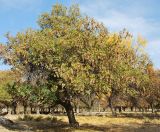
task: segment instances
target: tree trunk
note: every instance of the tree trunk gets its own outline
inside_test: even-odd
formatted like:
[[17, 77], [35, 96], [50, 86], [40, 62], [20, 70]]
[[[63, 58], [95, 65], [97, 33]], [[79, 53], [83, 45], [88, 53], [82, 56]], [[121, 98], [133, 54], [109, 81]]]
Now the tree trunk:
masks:
[[109, 106], [111, 110], [113, 116], [114, 115], [116, 114], [113, 108], [111, 98], [110, 96], [108, 102], [109, 100]]
[[24, 106], [24, 114], [27, 114], [27, 106]]
[[56, 96], [58, 100], [57, 99], [56, 104], [58, 104], [62, 105], [65, 109], [68, 117], [69, 123], [71, 127], [79, 127], [79, 123], [76, 121], [74, 113], [73, 106], [71, 104], [70, 95], [67, 89], [63, 87], [61, 86], [63, 85], [58, 85], [57, 91], [56, 92]]
[[132, 113], [133, 111], [133, 106], [130, 107], [131, 111]]
[[27, 114], [27, 104], [24, 103], [23, 105], [24, 113], [25, 114]]
[[100, 114], [101, 111], [100, 100], [98, 103], [98, 111]]
[[154, 112], [153, 103], [152, 105], [151, 103], [151, 108], [153, 114]]
[[122, 108], [120, 107], [118, 107], [119, 113], [123, 112], [122, 111]]
[[123, 107], [123, 111], [125, 112], [126, 108], [127, 107]]
[[17, 103], [14, 101], [12, 104], [12, 112], [10, 113], [14, 114], [17, 114], [16, 107], [17, 109]]
[[33, 114], [33, 109], [31, 105], [30, 108], [30, 114]]
[[74, 113], [73, 108], [70, 101], [67, 101], [61, 104], [65, 109], [68, 117], [69, 123], [71, 126], [72, 127], [79, 127], [79, 123], [76, 121]]

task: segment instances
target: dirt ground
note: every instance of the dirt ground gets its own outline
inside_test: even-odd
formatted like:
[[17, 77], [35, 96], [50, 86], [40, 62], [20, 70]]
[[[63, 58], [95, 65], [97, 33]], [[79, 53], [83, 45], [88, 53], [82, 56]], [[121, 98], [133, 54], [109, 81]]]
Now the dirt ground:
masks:
[[80, 123], [80, 127], [76, 129], [74, 128], [69, 127], [68, 123], [66, 122], [68, 121], [66, 116], [59, 116], [39, 115], [26, 115], [28, 116], [20, 115], [9, 115], [5, 116], [5, 117], [12, 120], [15, 124], [12, 126], [0, 126], [0, 132], [160, 132], [160, 119], [156, 118], [151, 119], [146, 117], [141, 118], [117, 117], [115, 118], [103, 116], [77, 116], [76, 118], [79, 123]]

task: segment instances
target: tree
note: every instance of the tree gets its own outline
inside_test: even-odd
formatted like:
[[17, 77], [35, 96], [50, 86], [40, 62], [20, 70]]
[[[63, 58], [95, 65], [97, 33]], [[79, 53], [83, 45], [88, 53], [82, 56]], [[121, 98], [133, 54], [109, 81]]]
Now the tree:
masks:
[[[130, 82], [128, 80], [136, 76], [132, 74], [135, 69], [139, 69], [140, 65], [139, 57], [136, 52], [136, 48], [131, 44], [133, 43], [132, 36], [126, 31], [118, 33], [109, 33], [104, 25], [91, 18], [81, 15], [78, 7], [74, 5], [68, 8], [58, 4], [53, 6], [51, 13], [42, 14], [38, 22], [40, 26], [40, 30], [34, 30], [30, 29], [23, 33], [19, 33], [14, 37], [7, 34], [8, 41], [6, 46], [4, 46], [4, 50], [2, 55], [5, 62], [12, 65], [13, 69], [20, 73], [22, 82], [25, 82], [37, 88], [36, 93], [40, 87], [45, 86], [42, 88], [49, 90], [51, 94], [55, 95], [54, 100], [55, 104], [61, 104], [66, 110], [69, 122], [72, 126], [77, 126], [78, 124], [75, 118], [72, 105], [72, 101], [76, 96], [82, 101], [84, 101], [84, 95], [90, 96], [94, 95], [100, 97], [103, 93], [110, 97], [110, 107], [112, 107], [112, 97], [122, 92], [125, 92]], [[138, 70], [141, 74], [144, 71]]]

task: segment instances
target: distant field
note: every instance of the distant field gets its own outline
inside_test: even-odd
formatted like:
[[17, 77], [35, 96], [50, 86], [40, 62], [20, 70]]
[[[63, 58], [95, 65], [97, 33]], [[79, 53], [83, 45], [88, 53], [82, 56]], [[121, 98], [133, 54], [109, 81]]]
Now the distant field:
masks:
[[70, 128], [67, 122], [68, 120], [66, 116], [59, 116], [39, 115], [29, 115], [24, 117], [23, 115], [7, 115], [6, 118], [13, 120], [16, 124], [13, 128], [8, 127], [0, 126], [0, 132], [13, 132], [11, 131], [18, 132], [23, 132], [21, 131], [30, 132], [79, 132], [95, 132], [93, 131], [100, 132], [159, 132], [160, 130], [160, 120], [156, 118], [151, 119], [147, 117], [140, 118], [120, 117], [115, 118], [117, 117], [111, 118], [113, 117], [97, 116], [76, 116], [77, 119], [80, 124], [80, 127], [76, 129]]

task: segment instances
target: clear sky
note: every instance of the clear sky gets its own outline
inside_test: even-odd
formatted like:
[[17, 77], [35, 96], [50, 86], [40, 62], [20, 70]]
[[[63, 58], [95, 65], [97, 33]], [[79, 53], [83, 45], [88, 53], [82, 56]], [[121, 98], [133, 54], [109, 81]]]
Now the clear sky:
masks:
[[[146, 38], [148, 42], [148, 46], [146, 47], [146, 51], [147, 51], [156, 68], [160, 68], [160, 10], [160, 0], [0, 0], [0, 42], [5, 43], [6, 41], [4, 34], [8, 32], [14, 35], [19, 32], [23, 31], [28, 28], [34, 28], [34, 29], [38, 28], [37, 20], [41, 13], [45, 12], [49, 12], [51, 9], [53, 4], [60, 3], [65, 4], [63, 5], [69, 6], [73, 4], [79, 4], [81, 11], [84, 15], [88, 15], [96, 19], [101, 22], [103, 22], [110, 31], [119, 31], [123, 29], [123, 28], [127, 28], [135, 37], [139, 34]], [[9, 69], [9, 66], [4, 65], [0, 63], [0, 70], [4, 70]]]

